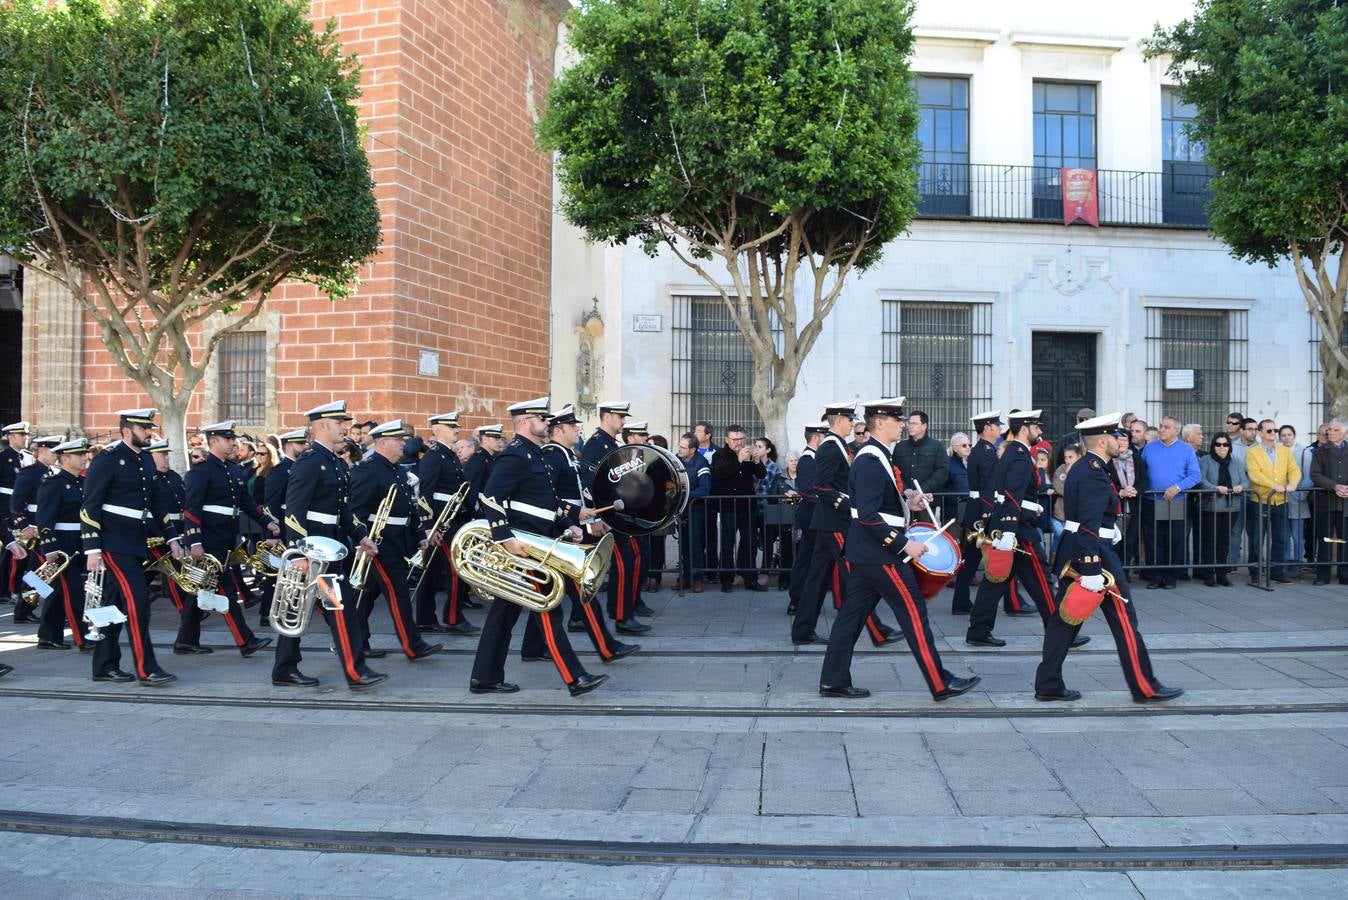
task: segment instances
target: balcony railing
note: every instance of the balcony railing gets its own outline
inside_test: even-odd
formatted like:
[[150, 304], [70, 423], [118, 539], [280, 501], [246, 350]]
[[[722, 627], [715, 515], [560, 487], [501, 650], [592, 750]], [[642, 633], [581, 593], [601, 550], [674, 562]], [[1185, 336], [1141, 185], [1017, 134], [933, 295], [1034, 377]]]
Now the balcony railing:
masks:
[[[919, 217], [1036, 222], [1063, 222], [1061, 170], [1055, 167], [986, 164], [922, 163], [919, 167]], [[1100, 224], [1149, 227], [1207, 228], [1208, 220], [1204, 205], [1209, 196], [1210, 173], [1205, 165], [1181, 163], [1167, 166], [1163, 173], [1097, 169], [1097, 198]]]

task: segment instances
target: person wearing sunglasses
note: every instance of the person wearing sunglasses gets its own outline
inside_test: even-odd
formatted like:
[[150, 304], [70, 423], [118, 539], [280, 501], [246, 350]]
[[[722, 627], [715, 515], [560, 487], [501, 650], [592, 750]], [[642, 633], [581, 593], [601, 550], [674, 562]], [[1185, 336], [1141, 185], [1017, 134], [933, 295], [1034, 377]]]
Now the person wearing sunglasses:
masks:
[[1200, 459], [1201, 487], [1206, 493], [1201, 495], [1199, 527], [1199, 570], [1207, 586], [1231, 586], [1224, 567], [1228, 553], [1232, 520], [1244, 504], [1246, 495], [1250, 488], [1250, 482], [1243, 463], [1232, 454], [1232, 439], [1227, 433], [1212, 437], [1207, 454]]
[[1249, 543], [1249, 571], [1252, 582], [1257, 580], [1263, 530], [1269, 528], [1271, 535], [1271, 572], [1273, 581], [1282, 584], [1293, 584], [1292, 570], [1286, 565], [1288, 518], [1287, 500], [1289, 492], [1295, 491], [1301, 476], [1300, 468], [1290, 450], [1277, 441], [1278, 428], [1272, 419], [1263, 419], [1258, 425], [1259, 443], [1245, 452], [1244, 462], [1251, 484], [1250, 504], [1246, 518]]

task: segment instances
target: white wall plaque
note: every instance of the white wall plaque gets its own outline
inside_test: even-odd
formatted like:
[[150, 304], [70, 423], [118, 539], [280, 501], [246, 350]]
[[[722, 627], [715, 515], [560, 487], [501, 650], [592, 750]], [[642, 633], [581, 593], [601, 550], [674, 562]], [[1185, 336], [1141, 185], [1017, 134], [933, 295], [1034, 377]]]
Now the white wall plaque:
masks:
[[1165, 374], [1165, 390], [1192, 390], [1195, 385], [1195, 372], [1191, 369], [1166, 369]]
[[435, 377], [439, 375], [440, 364], [438, 352], [426, 350], [419, 351], [418, 370], [418, 374], [422, 376]]
[[657, 314], [642, 314], [633, 316], [633, 332], [658, 332], [662, 331], [663, 324], [661, 315]]

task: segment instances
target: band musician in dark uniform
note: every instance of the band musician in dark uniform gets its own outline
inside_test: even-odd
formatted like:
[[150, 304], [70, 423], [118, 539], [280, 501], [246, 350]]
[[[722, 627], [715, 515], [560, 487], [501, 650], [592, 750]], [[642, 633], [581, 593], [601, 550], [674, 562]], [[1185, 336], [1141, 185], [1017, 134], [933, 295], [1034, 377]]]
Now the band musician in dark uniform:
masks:
[[[1060, 610], [1047, 621], [1042, 661], [1036, 672], [1035, 695], [1038, 701], [1076, 701], [1082, 694], [1065, 686], [1061, 669], [1082, 623], [1071, 624], [1064, 619], [1064, 602], [1071, 591], [1087, 592], [1085, 611], [1098, 603], [1111, 630], [1126, 681], [1136, 702], [1163, 702], [1182, 695], [1184, 689], [1165, 686], [1155, 679], [1124, 575], [1123, 564], [1114, 547], [1122, 537], [1118, 522], [1122, 506], [1112, 476], [1112, 459], [1118, 455], [1119, 413], [1079, 422], [1078, 429], [1087, 450], [1085, 457], [1069, 469], [1063, 493], [1065, 528], [1057, 559], [1066, 562], [1060, 575], [1056, 607]], [[1114, 583], [1106, 590], [1106, 571]]]
[[[619, 533], [615, 537], [613, 558], [609, 573], [607, 591], [607, 613], [616, 621], [615, 630], [621, 634], [639, 635], [651, 632], [651, 626], [640, 622], [636, 617], [636, 610], [641, 604], [640, 577], [641, 557], [637, 538]], [[600, 425], [585, 442], [582, 453], [584, 463], [585, 487], [590, 487], [593, 472], [607, 454], [622, 445], [618, 441], [625, 419], [631, 416], [630, 403], [625, 401], [612, 401], [599, 404]]]
[[[280, 458], [267, 474], [264, 485], [264, 506], [275, 521], [284, 524], [286, 509], [286, 496], [290, 471], [295, 461], [308, 444], [307, 429], [301, 428], [279, 435]], [[274, 578], [260, 579], [264, 599], [260, 605], [260, 627], [267, 627], [269, 623], [270, 598], [274, 591]]]
[[[542, 457], [541, 446], [547, 432], [548, 398], [544, 397], [510, 406], [515, 436], [494, 462], [490, 478], [479, 500], [490, 527], [493, 540], [514, 556], [527, 557], [524, 546], [515, 535], [516, 530], [554, 539], [565, 531], [571, 540], [580, 540], [580, 529], [564, 525], [564, 511], [559, 506], [550, 475]], [[523, 608], [518, 604], [499, 599], [490, 605], [479, 641], [470, 681], [471, 693], [513, 693], [519, 690], [518, 685], [504, 681], [504, 669], [513, 628]], [[534, 613], [551, 658], [573, 697], [587, 693], [606, 681], [609, 676], [586, 674], [567, 638], [560, 606], [545, 613]]]
[[[9, 499], [10, 529], [19, 532], [32, 546], [36, 545], [38, 534], [35, 518], [39, 486], [44, 479], [51, 474], [56, 462], [56, 456], [52, 449], [66, 440], [62, 435], [34, 438], [29, 444], [33, 458], [29, 464], [20, 468], [14, 480], [12, 494]], [[14, 619], [15, 624], [39, 620], [30, 607], [22, 601], [21, 590], [16, 592]], [[39, 554], [30, 554], [18, 567], [21, 589], [23, 574], [35, 568], [42, 562]]]
[[[16, 604], [16, 616], [26, 615], [25, 611], [17, 609], [20, 602], [18, 595], [24, 589], [20, 579], [30, 561], [26, 550], [21, 556], [10, 551], [12, 525], [10, 510], [15, 480], [30, 459], [25, 448], [31, 432], [27, 421], [21, 421], [5, 425], [0, 431], [3, 438], [3, 445], [0, 449], [0, 533], [5, 543], [5, 550], [0, 552], [0, 559], [3, 563], [3, 600]], [[22, 623], [23, 617], [15, 620]]]
[[92, 651], [92, 642], [86, 641], [83, 622], [86, 569], [80, 539], [80, 512], [83, 490], [81, 473], [89, 462], [90, 446], [86, 439], [80, 438], [59, 444], [54, 448], [57, 464], [56, 471], [43, 480], [38, 489], [36, 520], [39, 536], [38, 551], [45, 557], [57, 551], [67, 554], [69, 563], [52, 586], [54, 592], [44, 600], [39, 612], [38, 647], [46, 649], [68, 649], [63, 639], [65, 627], [71, 628], [73, 644], [82, 651]]
[[[181, 530], [183, 518], [181, 511], [185, 507], [186, 492], [184, 478], [170, 467], [171, 449], [168, 440], [160, 440], [152, 443], [147, 447], [155, 466], [157, 479], [173, 500], [173, 512], [168, 515], [175, 527]], [[182, 589], [173, 578], [159, 573], [160, 584], [181, 617], [187, 602], [192, 602], [191, 598], [185, 598]], [[149, 548], [150, 557], [155, 563], [168, 554], [167, 547], [157, 543]], [[203, 613], [203, 621], [210, 613]]]
[[[850, 671], [853, 650], [866, 620], [882, 597], [893, 610], [934, 700], [938, 701], [962, 694], [979, 683], [979, 677], [958, 678], [943, 668], [927, 616], [926, 605], [908, 561], [920, 557], [927, 549], [923, 543], [907, 538], [902, 474], [893, 460], [893, 447], [903, 432], [903, 397], [864, 404], [867, 440], [861, 445], [848, 475], [853, 514], [846, 539], [846, 554], [850, 569], [843, 607], [831, 631], [820, 679], [820, 695], [852, 699], [869, 696], [869, 690], [853, 686]], [[925, 502], [920, 496], [913, 496], [914, 507]]]
[[828, 423], [811, 423], [803, 428], [806, 446], [801, 452], [798, 460], [795, 480], [800, 496], [793, 515], [793, 528], [800, 536], [794, 551], [789, 583], [787, 614], [794, 616], [798, 607], [799, 599], [807, 579], [817, 533], [809, 527], [816, 503], [814, 488], [817, 461], [816, 457], [817, 449], [823, 438], [829, 431]]
[[970, 589], [981, 562], [980, 552], [973, 539], [973, 529], [980, 522], [984, 523], [996, 504], [993, 482], [993, 471], [997, 462], [996, 441], [1001, 429], [1000, 409], [978, 413], [971, 420], [976, 439], [967, 461], [967, 471], [969, 482], [968, 501], [965, 506], [959, 523], [964, 533], [961, 543], [962, 563], [956, 577], [952, 602], [952, 615], [967, 615], [971, 612]]
[[[480, 633], [480, 629], [468, 621], [462, 612], [470, 598], [468, 585], [458, 577], [449, 555], [449, 545], [456, 530], [469, 520], [471, 511], [476, 508], [474, 495], [470, 494], [466, 499], [455, 521], [449, 524], [444, 537], [431, 555], [414, 600], [417, 626], [422, 632], [473, 635]], [[433, 522], [468, 477], [453, 448], [459, 434], [459, 412], [455, 410], [431, 416], [429, 420], [433, 439], [418, 465], [417, 475], [422, 499], [429, 505]], [[443, 625], [436, 620], [435, 600], [437, 591], [443, 583], [447, 591]], [[484, 478], [477, 487], [485, 485]]]

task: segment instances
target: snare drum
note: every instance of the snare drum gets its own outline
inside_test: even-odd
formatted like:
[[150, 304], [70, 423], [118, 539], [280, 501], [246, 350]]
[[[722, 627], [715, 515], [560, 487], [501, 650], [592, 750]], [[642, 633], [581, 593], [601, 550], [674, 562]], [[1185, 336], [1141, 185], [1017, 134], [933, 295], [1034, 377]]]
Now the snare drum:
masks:
[[911, 561], [914, 574], [924, 599], [929, 601], [935, 598], [960, 567], [962, 558], [958, 542], [946, 532], [935, 534], [940, 530], [933, 525], [913, 523], [906, 528], [906, 539], [927, 544], [927, 552]]

